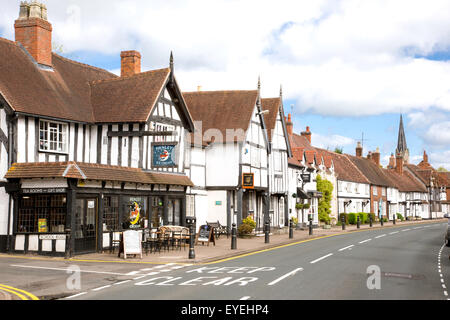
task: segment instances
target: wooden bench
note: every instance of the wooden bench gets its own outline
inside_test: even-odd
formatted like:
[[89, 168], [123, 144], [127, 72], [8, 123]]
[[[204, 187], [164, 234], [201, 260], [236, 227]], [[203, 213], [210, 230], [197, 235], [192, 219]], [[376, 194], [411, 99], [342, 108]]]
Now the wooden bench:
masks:
[[219, 221], [215, 222], [206, 222], [206, 224], [214, 228], [214, 232], [216, 240], [217, 239], [219, 239], [220, 235], [225, 234], [226, 234], [228, 238], [228, 231], [226, 227], [222, 225], [221, 225]]

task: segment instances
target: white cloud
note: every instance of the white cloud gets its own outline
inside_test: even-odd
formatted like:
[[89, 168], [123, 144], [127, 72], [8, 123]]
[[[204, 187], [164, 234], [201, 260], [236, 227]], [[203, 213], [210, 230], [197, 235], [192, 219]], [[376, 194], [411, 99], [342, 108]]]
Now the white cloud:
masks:
[[425, 134], [424, 137], [425, 142], [433, 146], [441, 146], [446, 147], [450, 146], [450, 121], [442, 121], [444, 122], [435, 123], [431, 125]]
[[[53, 25], [54, 40], [68, 53], [80, 50], [88, 50], [119, 56], [119, 50], [137, 49], [143, 54], [143, 69], [166, 67], [170, 50], [174, 51], [177, 78], [184, 91], [194, 90], [200, 84], [204, 90], [223, 89], [256, 89], [257, 76], [261, 75], [263, 96], [276, 96], [281, 82], [283, 86], [284, 97], [297, 100], [297, 110], [309, 110], [328, 115], [368, 115], [392, 112], [425, 111], [431, 106], [450, 112], [450, 63], [414, 58], [414, 55], [426, 55], [438, 50], [447, 50], [450, 46], [450, 2], [445, 0], [427, 1], [396, 0], [368, 1], [349, 0], [295, 1], [277, 1], [276, 5], [270, 0], [250, 1], [227, 0], [171, 1], [118, 0], [100, 1], [89, 0], [67, 1], [47, 0], [48, 16]], [[13, 38], [13, 25], [19, 11], [19, 1], [3, 2], [0, 17], [0, 29], [7, 38]]]
[[447, 150], [447, 151], [432, 153], [429, 154], [429, 161], [434, 168], [437, 169], [440, 167], [443, 167], [450, 171], [450, 150]]
[[311, 141], [313, 146], [334, 151], [335, 148], [338, 147], [352, 146], [356, 146], [356, 143], [354, 139], [347, 137], [335, 134], [327, 135], [328, 136], [318, 134], [316, 133], [312, 133], [311, 137]]

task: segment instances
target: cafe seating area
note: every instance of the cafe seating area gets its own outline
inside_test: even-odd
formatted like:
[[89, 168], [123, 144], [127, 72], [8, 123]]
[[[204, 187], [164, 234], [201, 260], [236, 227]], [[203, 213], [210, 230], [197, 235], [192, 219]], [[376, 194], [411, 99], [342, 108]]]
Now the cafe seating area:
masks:
[[189, 244], [190, 235], [189, 228], [180, 226], [172, 226], [168, 225], [153, 229], [148, 229], [144, 230], [142, 242], [142, 247], [145, 254], [148, 255], [148, 253], [160, 253], [165, 251], [176, 250], [186, 250]]

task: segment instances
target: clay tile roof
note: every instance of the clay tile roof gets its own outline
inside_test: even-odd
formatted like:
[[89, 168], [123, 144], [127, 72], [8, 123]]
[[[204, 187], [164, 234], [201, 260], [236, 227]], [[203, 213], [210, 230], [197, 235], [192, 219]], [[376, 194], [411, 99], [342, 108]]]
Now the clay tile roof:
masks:
[[187, 176], [176, 174], [163, 173], [145, 172], [141, 169], [135, 168], [106, 165], [88, 163], [68, 162], [56, 162], [48, 163], [14, 163], [4, 177], [9, 179], [32, 178], [73, 178], [87, 180], [117, 181], [124, 182], [147, 184], [159, 184], [172, 185], [193, 186], [192, 182]]
[[366, 158], [347, 155], [347, 156], [358, 168], [365, 176], [370, 182], [370, 183], [374, 185], [387, 187], [394, 186], [391, 181], [387, 179], [383, 172], [382, 168], [381, 168], [371, 160]]
[[423, 184], [421, 183], [408, 172], [405, 170], [402, 175], [398, 174], [394, 169], [382, 169], [387, 179], [390, 180], [391, 184], [396, 187], [399, 191], [404, 192], [427, 192], [427, 190]]
[[314, 163], [314, 159], [316, 159], [314, 157], [316, 153], [316, 151], [314, 150], [305, 150], [305, 156], [307, 163], [311, 165], [312, 164]]
[[[197, 141], [196, 137], [201, 141], [204, 146], [212, 140], [216, 142], [225, 142], [236, 141], [241, 142], [245, 140], [245, 134], [249, 126], [254, 108], [255, 108], [258, 96], [258, 90], [251, 90], [249, 91], [207, 91], [183, 92], [183, 96], [194, 121], [201, 121], [201, 129], [197, 127], [198, 132], [197, 136], [192, 138], [193, 142]], [[239, 132], [234, 136], [227, 136], [227, 129]]]
[[265, 121], [267, 128], [269, 141], [272, 141], [272, 133], [275, 129], [276, 124], [277, 116], [279, 112], [281, 103], [281, 98], [277, 97], [279, 98], [267, 98], [261, 99], [261, 106], [263, 110], [267, 110], [270, 112], [264, 116]]
[[338, 180], [370, 184], [369, 180], [365, 177], [355, 164], [344, 154], [340, 154], [319, 148], [315, 148], [319, 151], [325, 154], [330, 156], [334, 165], [335, 172]]
[[93, 122], [93, 113], [90, 101], [90, 91], [89, 82], [96, 80], [116, 78], [117, 76], [104, 70], [92, 67], [66, 59], [56, 54], [52, 55], [53, 71], [45, 71], [35, 65], [25, 50], [14, 42], [0, 38], [0, 93], [15, 111], [24, 113], [83, 122]]
[[123, 122], [146, 122], [169, 76], [170, 72], [169, 68], [154, 70], [137, 74], [130, 77], [124, 77], [106, 80], [95, 81], [91, 83], [91, 100], [94, 112], [95, 121], [100, 123]]

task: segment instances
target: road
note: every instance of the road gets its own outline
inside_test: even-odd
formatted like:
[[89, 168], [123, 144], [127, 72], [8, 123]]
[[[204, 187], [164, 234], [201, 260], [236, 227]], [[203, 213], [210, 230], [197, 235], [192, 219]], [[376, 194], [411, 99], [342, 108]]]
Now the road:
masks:
[[[441, 222], [355, 232], [301, 243], [209, 264], [193, 265], [168, 264], [164, 265], [114, 264], [73, 263], [14, 259], [0, 259], [0, 284], [8, 284], [6, 279], [23, 274], [22, 282], [10, 284], [36, 293], [38, 286], [29, 283], [38, 277], [41, 283], [53, 281], [54, 285], [46, 291], [42, 291], [40, 297], [62, 298], [66, 300], [101, 300], [105, 299], [136, 300], [247, 300], [357, 299], [368, 300], [390, 299], [401, 300], [449, 300], [450, 271], [449, 248], [443, 246], [443, 236], [446, 224]], [[66, 273], [70, 264], [72, 270], [79, 270], [80, 278], [74, 278], [78, 273]], [[67, 284], [76, 287], [68, 289]]]

